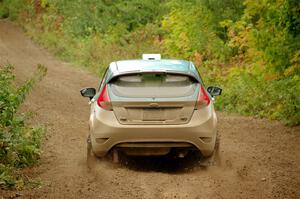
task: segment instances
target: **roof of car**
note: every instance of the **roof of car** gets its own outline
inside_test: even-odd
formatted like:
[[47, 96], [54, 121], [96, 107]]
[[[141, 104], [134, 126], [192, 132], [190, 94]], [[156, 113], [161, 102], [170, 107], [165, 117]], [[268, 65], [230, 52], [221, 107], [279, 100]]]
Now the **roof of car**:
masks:
[[109, 69], [111, 73], [111, 78], [118, 75], [131, 73], [146, 72], [165, 72], [176, 73], [185, 74], [193, 77], [200, 81], [201, 81], [198, 73], [196, 68], [195, 67], [192, 62], [184, 60], [166, 59], [163, 59], [159, 60], [124, 60], [113, 62], [110, 64]]
[[135, 70], [168, 70], [185, 71], [189, 71], [190, 69], [190, 62], [182, 60], [124, 60], [122, 61], [117, 61], [116, 64], [117, 70], [120, 72], [125, 72]]

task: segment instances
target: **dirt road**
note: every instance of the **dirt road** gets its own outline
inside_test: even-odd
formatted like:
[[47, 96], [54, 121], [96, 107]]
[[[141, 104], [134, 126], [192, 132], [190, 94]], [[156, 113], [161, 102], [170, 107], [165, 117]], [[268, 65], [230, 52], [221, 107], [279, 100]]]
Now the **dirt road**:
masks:
[[[47, 127], [40, 164], [33, 168], [28, 169], [27, 173], [36, 179], [41, 179], [42, 187], [31, 190], [29, 189], [19, 192], [22, 198], [149, 198], [190, 198], [195, 199], [206, 198], [300, 198], [300, 126], [292, 128], [286, 127], [278, 122], [250, 118], [219, 113], [219, 132], [221, 133], [220, 164], [206, 168], [200, 167], [197, 158], [189, 157], [183, 160], [177, 160], [166, 158], [129, 158], [116, 165], [106, 160], [98, 160], [95, 168], [91, 171], [86, 168], [86, 139], [88, 128], [88, 122], [89, 108], [86, 100], [79, 95], [80, 88], [88, 86], [98, 87], [99, 79], [94, 75], [55, 58], [45, 50], [35, 45], [25, 35], [21, 29], [6, 21], [0, 21], [0, 63], [8, 62], [15, 65], [18, 82], [22, 82], [31, 76], [37, 64], [44, 64], [48, 69], [48, 73], [44, 80], [37, 85], [27, 99], [21, 111], [32, 111], [37, 113], [31, 123], [36, 124], [43, 124]], [[0, 195], [13, 196], [15, 192], [6, 192], [0, 189]]]

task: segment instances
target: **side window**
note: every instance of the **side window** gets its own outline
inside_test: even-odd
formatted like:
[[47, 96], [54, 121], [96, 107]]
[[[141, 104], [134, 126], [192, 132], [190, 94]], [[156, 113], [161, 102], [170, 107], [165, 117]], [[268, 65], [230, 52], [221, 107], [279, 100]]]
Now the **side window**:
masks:
[[203, 80], [197, 67], [191, 62], [192, 66], [194, 67], [197, 72], [200, 79], [200, 83], [205, 87]]
[[107, 81], [108, 75], [108, 68], [110, 67], [107, 67], [102, 78], [100, 83], [98, 91], [99, 90], [100, 91], [103, 87], [104, 83]]

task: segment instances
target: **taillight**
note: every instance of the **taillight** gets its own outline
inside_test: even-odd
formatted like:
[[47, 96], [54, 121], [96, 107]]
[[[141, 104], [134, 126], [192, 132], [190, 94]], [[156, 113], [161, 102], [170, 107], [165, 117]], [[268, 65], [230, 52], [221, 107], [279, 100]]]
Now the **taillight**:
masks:
[[208, 106], [210, 103], [210, 99], [207, 93], [202, 85], [200, 85], [199, 92], [196, 105], [196, 109], [198, 109]]
[[106, 110], [112, 110], [112, 106], [110, 101], [109, 96], [108, 94], [106, 85], [105, 84], [98, 98], [97, 103], [99, 106], [100, 107]]

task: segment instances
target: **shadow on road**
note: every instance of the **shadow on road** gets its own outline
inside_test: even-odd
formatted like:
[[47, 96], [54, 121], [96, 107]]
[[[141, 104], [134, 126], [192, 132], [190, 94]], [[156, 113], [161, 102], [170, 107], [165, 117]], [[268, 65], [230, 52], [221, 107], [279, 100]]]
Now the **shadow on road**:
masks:
[[161, 156], [127, 156], [119, 152], [119, 163], [113, 163], [112, 159], [110, 154], [103, 158], [98, 158], [93, 155], [88, 157], [87, 165], [89, 170], [93, 171], [101, 162], [111, 168], [124, 168], [135, 171], [142, 172], [158, 172], [171, 174], [175, 174], [195, 172], [201, 170], [207, 170], [211, 166], [220, 166], [220, 158], [218, 152], [214, 155], [212, 159], [206, 159], [202, 157], [200, 153], [196, 152], [189, 152], [184, 158], [180, 158], [175, 155], [171, 153], [169, 155]]
[[172, 155], [161, 156], [139, 157], [132, 157], [124, 155], [121, 155], [120, 158], [119, 166], [121, 166], [129, 169], [132, 170], [143, 172], [148, 172], [150, 171], [175, 174], [181, 173], [192, 172], [199, 169], [203, 170], [207, 168], [203, 166], [201, 166], [200, 161], [202, 157], [197, 153], [189, 153], [183, 158], [179, 158]]

